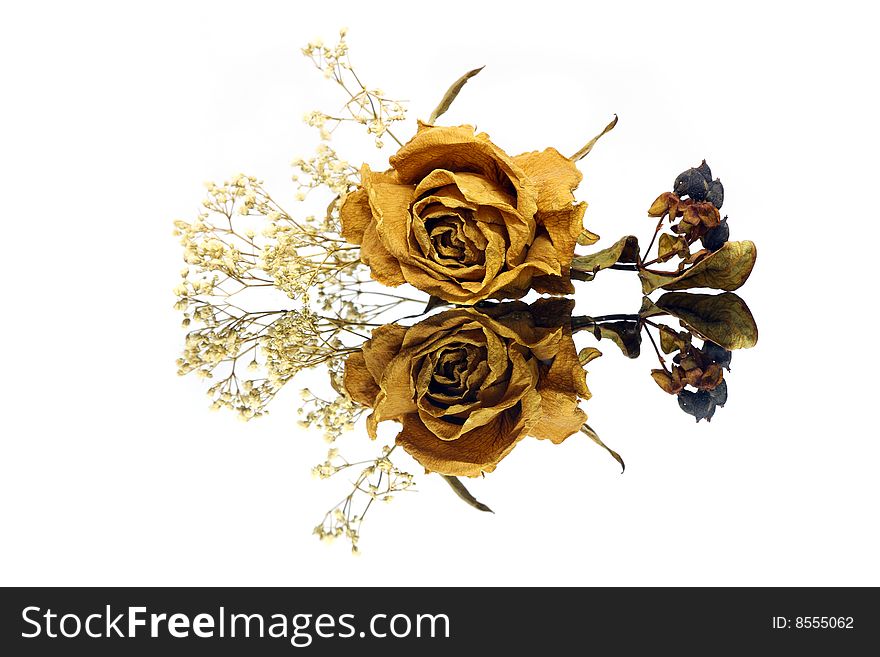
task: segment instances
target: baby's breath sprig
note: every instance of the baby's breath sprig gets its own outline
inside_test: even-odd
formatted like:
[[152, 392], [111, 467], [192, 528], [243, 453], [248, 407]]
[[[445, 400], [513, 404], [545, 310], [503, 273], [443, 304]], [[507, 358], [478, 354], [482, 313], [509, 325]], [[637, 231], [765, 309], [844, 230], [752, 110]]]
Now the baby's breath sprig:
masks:
[[331, 370], [330, 374], [334, 389], [340, 391], [334, 398], [327, 400], [317, 395], [308, 388], [304, 388], [301, 392], [303, 403], [296, 411], [300, 416], [299, 425], [305, 428], [310, 427], [323, 431], [325, 441], [332, 444], [344, 433], [352, 430], [354, 425], [367, 409], [353, 401], [345, 392], [341, 384], [342, 378], [342, 363], [334, 360], [330, 365], [339, 367], [338, 371]]
[[[183, 353], [177, 362], [179, 374], [195, 373], [214, 382], [209, 391], [213, 409], [230, 408], [245, 420], [265, 414], [268, 402], [300, 371], [326, 365], [332, 381], [340, 377], [345, 357], [370, 337], [369, 328], [381, 324], [379, 317], [403, 304], [420, 301], [389, 292], [370, 279], [360, 260], [358, 247], [347, 243], [339, 234], [338, 216], [333, 209], [321, 218], [310, 216], [297, 221], [269, 196], [258, 179], [240, 174], [221, 184], [209, 183], [203, 208], [194, 222], [175, 221], [175, 233], [183, 247], [186, 266], [181, 272], [181, 281], [175, 288], [176, 308], [183, 313], [183, 326], [188, 329]], [[297, 304], [293, 310], [278, 302], [271, 311], [248, 312], [237, 295], [254, 288], [276, 288]], [[349, 421], [318, 427], [336, 436]], [[337, 410], [350, 410], [342, 397]], [[339, 380], [334, 387], [343, 390]]]
[[384, 446], [379, 457], [371, 461], [362, 461], [350, 463], [341, 456], [336, 448], [329, 448], [326, 461], [314, 467], [312, 471], [314, 476], [324, 480], [352, 467], [365, 466], [353, 482], [351, 492], [326, 513], [320, 524], [315, 527], [314, 532], [321, 540], [331, 542], [342, 535], [350, 541], [353, 555], [358, 553], [362, 524], [374, 501], [391, 502], [397, 492], [413, 491], [413, 475], [399, 470], [390, 459], [395, 447], [391, 446]]
[[255, 206], [263, 207], [266, 203], [265, 199], [258, 199], [259, 181], [240, 174], [220, 185], [207, 183], [208, 194], [202, 204], [203, 208], [194, 222], [175, 220], [175, 233], [184, 249], [183, 258], [187, 265], [181, 272], [182, 283], [175, 287], [179, 310], [186, 310], [189, 299], [201, 295], [231, 296], [245, 287], [272, 286], [274, 282], [260, 273], [260, 247], [255, 243], [256, 232], [252, 226], [235, 228], [233, 218], [238, 214], [247, 215]]
[[[257, 178], [239, 174], [221, 184], [207, 183], [207, 196], [195, 221], [175, 220], [175, 235], [179, 238], [186, 264], [174, 290], [187, 332], [183, 352], [177, 363], [179, 375], [193, 373], [212, 382], [208, 391], [213, 409], [228, 408], [245, 421], [266, 414], [269, 402], [302, 371], [320, 366], [326, 369], [335, 395], [327, 399], [303, 389], [299, 423], [318, 429], [331, 444], [351, 429], [367, 410], [348, 397], [342, 382], [346, 358], [370, 337], [370, 328], [382, 325], [402, 304], [415, 303], [421, 309], [427, 301], [399, 295], [370, 279], [369, 271], [360, 261], [360, 249], [341, 236], [340, 200], [359, 186], [358, 171], [328, 144], [333, 132], [343, 123], [363, 125], [377, 148], [383, 148], [385, 134], [401, 145], [388, 126], [405, 118], [404, 103], [387, 98], [381, 90], [365, 86], [351, 66], [344, 29], [336, 46], [326, 47], [320, 42], [311, 43], [302, 51], [324, 75], [344, 90], [348, 100], [332, 115], [318, 110], [306, 114], [305, 122], [319, 130], [321, 141], [313, 157], [294, 160], [296, 200], [329, 205], [317, 214], [295, 218], [274, 201]], [[325, 462], [313, 470], [321, 478], [362, 465], [351, 493], [327, 513], [315, 533], [327, 540], [345, 534], [357, 554], [361, 523], [374, 500], [389, 501], [395, 493], [412, 489], [413, 476], [394, 467], [389, 457], [394, 447], [385, 447], [377, 459], [349, 463], [332, 447]], [[281, 298], [279, 303], [259, 301], [261, 312], [245, 308], [255, 296], [265, 299], [272, 292]]]
[[384, 146], [382, 139], [386, 134], [402, 147], [402, 142], [388, 129], [391, 124], [405, 119], [406, 109], [403, 101], [389, 99], [381, 89], [365, 87], [351, 65], [348, 43], [344, 40], [348, 30], [342, 29], [337, 43], [333, 46], [327, 46], [320, 40], [315, 40], [302, 49], [302, 52], [327, 79], [331, 79], [344, 90], [348, 98], [337, 115], [330, 115], [317, 111], [310, 112], [303, 117], [307, 124], [318, 129], [323, 141], [329, 141], [332, 134], [342, 123], [351, 122], [365, 126], [369, 134], [373, 136], [377, 149]]
[[195, 372], [200, 376], [215, 381], [208, 391], [214, 409], [226, 408], [236, 411], [243, 420], [267, 414], [266, 405], [300, 371], [325, 364], [332, 370], [339, 370], [340, 364], [356, 347], [346, 346], [338, 336], [340, 328], [337, 322], [320, 316], [306, 309], [269, 311], [248, 313], [230, 304], [213, 305], [199, 300], [193, 314], [203, 325], [190, 331], [186, 336], [183, 354], [177, 361], [178, 373], [182, 375]]
[[[320, 143], [316, 150], [316, 154], [310, 158], [296, 158], [291, 165], [299, 172], [291, 177], [293, 181], [297, 186], [298, 190], [296, 198], [303, 201], [313, 189], [326, 188], [338, 197], [342, 196], [352, 189], [356, 182], [358, 170], [348, 162], [340, 158], [335, 150], [328, 143]], [[328, 209], [328, 216], [338, 211], [335, 201]]]

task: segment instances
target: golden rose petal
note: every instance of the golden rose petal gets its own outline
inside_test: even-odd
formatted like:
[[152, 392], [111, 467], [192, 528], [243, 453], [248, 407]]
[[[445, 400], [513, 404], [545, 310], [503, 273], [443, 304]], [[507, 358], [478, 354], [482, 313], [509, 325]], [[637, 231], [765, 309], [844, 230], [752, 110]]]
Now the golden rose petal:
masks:
[[445, 169], [436, 169], [423, 178], [415, 188], [414, 197], [419, 198], [434, 191], [453, 185], [460, 191], [463, 198], [470, 204], [474, 206], [486, 205], [510, 212], [516, 212], [516, 199], [497, 184], [482, 175], [465, 172], [456, 173]]
[[556, 257], [561, 266], [561, 271], [566, 275], [568, 274], [569, 266], [574, 256], [574, 250], [578, 240], [583, 231], [583, 218], [587, 207], [586, 202], [568, 206], [565, 210], [546, 213], [539, 213], [539, 220], [547, 232], [556, 251]]
[[371, 337], [363, 346], [362, 351], [365, 365], [373, 378], [377, 382], [381, 381], [382, 376], [391, 361], [398, 355], [408, 331], [406, 327], [393, 324], [387, 324], [373, 329]]
[[557, 353], [550, 367], [544, 372], [538, 385], [538, 391], [541, 396], [541, 419], [532, 431], [532, 435], [541, 439], [548, 439], [555, 443], [561, 442], [577, 431], [586, 420], [586, 415], [578, 406], [580, 399], [589, 399], [591, 395], [586, 384], [586, 373], [579, 360], [576, 348], [570, 334], [564, 332], [559, 342]]
[[579, 397], [586, 400], [592, 398], [586, 382], [586, 373], [581, 364], [575, 344], [568, 329], [563, 328], [563, 334], [560, 340], [558, 350], [548, 373], [541, 383], [541, 388], [550, 387], [566, 391], [571, 391]]
[[343, 380], [343, 388], [353, 400], [367, 407], [372, 407], [380, 390], [376, 380], [367, 368], [365, 359], [362, 350], [349, 355], [345, 362]]
[[414, 186], [400, 184], [392, 180], [386, 175], [372, 172], [365, 166], [362, 175], [363, 184], [367, 193], [377, 232], [382, 242], [390, 254], [403, 262], [409, 259], [409, 248], [407, 240], [411, 218], [410, 205], [413, 199]]
[[587, 414], [578, 407], [577, 397], [555, 390], [546, 390], [541, 393], [542, 399], [540, 421], [535, 423], [531, 431], [531, 435], [536, 438], [549, 440], [555, 444], [559, 444], [572, 435], [578, 432], [587, 419]]
[[456, 440], [448, 441], [441, 440], [427, 428], [418, 416], [410, 415], [403, 419], [403, 427], [396, 439], [397, 443], [429, 472], [435, 472], [449, 476], [466, 476], [475, 477], [494, 470], [499, 462], [506, 456], [525, 435], [524, 427], [519, 417], [511, 417], [510, 413], [498, 414], [492, 422], [466, 434]]
[[[430, 173], [417, 186], [414, 194], [416, 198], [422, 197], [414, 205], [413, 211], [418, 217], [427, 218], [424, 213], [425, 201], [439, 202], [451, 208], [458, 208], [465, 204], [470, 208], [475, 210], [475, 219], [477, 223], [502, 224], [507, 230], [505, 253], [505, 259], [508, 265], [512, 267], [521, 263], [523, 251], [533, 239], [536, 227], [533, 215], [521, 216], [515, 206], [516, 200], [499, 187], [483, 177], [473, 173], [454, 173], [441, 168]], [[450, 193], [450, 186], [459, 193], [454, 194]]]
[[380, 238], [374, 223], [370, 223], [364, 233], [360, 251], [360, 261], [370, 268], [371, 277], [384, 285], [394, 287], [407, 282], [403, 274], [399, 261], [391, 255]]
[[366, 190], [358, 189], [345, 197], [340, 210], [341, 234], [345, 239], [354, 244], [361, 244], [365, 231], [372, 221], [373, 217]]
[[379, 421], [390, 419], [397, 419], [409, 413], [415, 413], [418, 409], [415, 401], [416, 395], [412, 378], [412, 354], [407, 351], [402, 351], [388, 365], [379, 382], [381, 392], [377, 396], [374, 408]]
[[474, 134], [473, 126], [444, 127], [420, 124], [417, 134], [390, 159], [390, 163], [399, 175], [401, 182], [416, 184], [435, 170], [465, 171], [478, 173], [503, 188], [509, 188], [515, 192], [517, 213], [523, 217], [533, 217], [537, 209], [536, 189], [519, 165], [509, 156], [491, 142], [485, 133]]
[[451, 209], [464, 208], [472, 210], [476, 210], [478, 206], [466, 199], [459, 188], [452, 183], [443, 187], [435, 189], [427, 195], [423, 195], [415, 191], [414, 196], [416, 199], [413, 204], [413, 212], [419, 216], [427, 205], [438, 204]]
[[[590, 393], [586, 387], [585, 372], [574, 352], [574, 365], [571, 361], [572, 357], [566, 345], [561, 351], [563, 357], [557, 356], [546, 377], [542, 379], [538, 389], [541, 396], [541, 418], [532, 431], [532, 435], [540, 439], [547, 439], [557, 444], [578, 431], [588, 417], [579, 407], [579, 399], [589, 399]], [[575, 350], [572, 342], [571, 351]]]
[[368, 436], [371, 440], [375, 440], [377, 437], [379, 420], [374, 412], [368, 415], [366, 419], [366, 427]]
[[505, 153], [491, 142], [484, 133], [475, 134], [473, 126], [428, 126], [421, 124], [415, 136], [388, 160], [403, 183], [417, 183], [433, 171], [439, 169], [477, 171], [497, 183], [504, 184], [511, 178], [523, 178], [522, 169]]
[[531, 287], [534, 291], [542, 294], [561, 295], [573, 294], [575, 290], [574, 286], [568, 276], [545, 275], [536, 277], [532, 280]]
[[[479, 427], [489, 424], [498, 414], [506, 411], [519, 403], [528, 392], [534, 390], [538, 380], [538, 368], [533, 359], [526, 360], [520, 353], [513, 352], [508, 355], [512, 370], [510, 378], [504, 382], [504, 392], [500, 399], [489, 405], [468, 409], [463, 406], [452, 406], [439, 418], [431, 414], [420, 411], [419, 415], [425, 426], [442, 440], [455, 440]], [[469, 409], [464, 424], [457, 424], [450, 421], [450, 416]], [[503, 369], [508, 369], [505, 362]]]
[[496, 298], [517, 298], [526, 294], [532, 286], [533, 277], [551, 274], [560, 275], [560, 266], [554, 256], [555, 250], [546, 234], [540, 234], [531, 246], [522, 264], [499, 274], [490, 281], [479, 294], [479, 299]]
[[548, 234], [539, 234], [529, 248], [523, 266], [533, 267], [537, 273], [561, 275], [561, 264], [558, 258], [556, 250]]
[[586, 203], [576, 203], [572, 193], [583, 177], [576, 164], [552, 148], [541, 151], [522, 154], [513, 158], [523, 169], [536, 186], [538, 207], [537, 214], [538, 223], [544, 226], [557, 252], [558, 261], [565, 270], [563, 275], [567, 275], [568, 266], [574, 254], [574, 247], [584, 231], [583, 219], [586, 208]]
[[536, 187], [538, 207], [538, 212], [552, 212], [567, 209], [574, 201], [573, 193], [584, 176], [573, 162], [553, 148], [548, 148], [542, 151], [535, 151], [518, 155], [513, 158], [514, 162], [519, 165]]

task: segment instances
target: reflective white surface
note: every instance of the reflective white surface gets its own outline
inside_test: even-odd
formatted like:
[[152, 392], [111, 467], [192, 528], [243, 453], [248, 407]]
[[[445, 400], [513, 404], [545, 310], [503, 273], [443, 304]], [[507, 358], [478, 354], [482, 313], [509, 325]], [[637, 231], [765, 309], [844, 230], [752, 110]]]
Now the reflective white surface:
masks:
[[[221, 585], [322, 584], [880, 585], [878, 565], [875, 307], [877, 101], [873, 67], [879, 56], [868, 10], [859, 2], [812, 6], [604, 3], [593, 8], [551, 3], [445, 3], [430, 13], [411, 3], [168, 3], [5, 8], [0, 116], [5, 272], [3, 342], [0, 583], [11, 584]], [[346, 489], [345, 481], [314, 481], [308, 471], [325, 456], [324, 443], [295, 425], [296, 390], [280, 395], [267, 418], [244, 425], [227, 413], [209, 413], [202, 381], [174, 376], [183, 336], [171, 291], [181, 264], [170, 221], [196, 215], [204, 181], [243, 171], [264, 178], [267, 188], [293, 213], [290, 159], [312, 152], [316, 135], [299, 120], [306, 110], [336, 108], [343, 101], [298, 52], [318, 35], [329, 41], [347, 25], [353, 58], [366, 83], [411, 101], [411, 118], [427, 116], [449, 83], [466, 70], [485, 64], [442, 120], [476, 124], [511, 154], [551, 146], [573, 153], [617, 112], [621, 122], [581, 164], [585, 177], [577, 197], [590, 203], [585, 223], [609, 244], [626, 233], [650, 239], [649, 203], [684, 169], [706, 158], [725, 185], [732, 239], [753, 239], [760, 249], [756, 269], [741, 294], [761, 327], [758, 348], [735, 354], [729, 376], [730, 401], [709, 424], [692, 422], [650, 379], [651, 354], [629, 362], [610, 343], [590, 366], [590, 423], [628, 462], [623, 477], [610, 457], [583, 437], [558, 446], [525, 440], [490, 476], [469, 486], [496, 514], [481, 514], [463, 504], [435, 477], [418, 477], [419, 492], [370, 511], [358, 558], [314, 540], [310, 530]], [[578, 313], [636, 312], [641, 301], [637, 278], [626, 272], [609, 271], [578, 287]], [[350, 129], [335, 140], [348, 159], [384, 165], [369, 139]], [[340, 446], [356, 454], [367, 438], [359, 432]]]

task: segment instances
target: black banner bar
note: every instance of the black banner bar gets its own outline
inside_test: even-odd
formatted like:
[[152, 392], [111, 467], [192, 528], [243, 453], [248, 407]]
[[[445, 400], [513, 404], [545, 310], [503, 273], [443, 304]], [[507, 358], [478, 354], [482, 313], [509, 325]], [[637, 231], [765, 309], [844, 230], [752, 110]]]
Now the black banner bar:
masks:
[[662, 589], [438, 588], [8, 588], [2, 590], [0, 654], [9, 655], [115, 655], [146, 652], [164, 655], [221, 654], [336, 654], [361, 647], [387, 654], [444, 654], [451, 650], [508, 650], [517, 655], [573, 645], [583, 655], [598, 647], [615, 647], [630, 653], [648, 644], [659, 653], [708, 655], [733, 650], [827, 650], [836, 655], [863, 654], [866, 647], [877, 648], [880, 637], [880, 607], [876, 589], [812, 588], [682, 588]]

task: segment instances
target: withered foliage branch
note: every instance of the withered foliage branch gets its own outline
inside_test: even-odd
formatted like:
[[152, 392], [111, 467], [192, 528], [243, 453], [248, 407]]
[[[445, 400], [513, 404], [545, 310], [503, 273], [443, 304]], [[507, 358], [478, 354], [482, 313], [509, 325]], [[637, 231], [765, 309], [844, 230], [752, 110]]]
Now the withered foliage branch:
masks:
[[[625, 236], [612, 246], [589, 255], [575, 257], [572, 262], [572, 278], [591, 281], [600, 270], [619, 269], [637, 272], [641, 281], [643, 294], [648, 295], [658, 289], [679, 290], [702, 288], [730, 291], [740, 288], [751, 275], [757, 256], [756, 245], [750, 241], [729, 241], [729, 226], [727, 216], [722, 219], [719, 211], [724, 201], [724, 191], [720, 180], [714, 179], [705, 159], [700, 166], [689, 169], [678, 176], [673, 183], [674, 191], [661, 193], [648, 209], [647, 216], [658, 219], [653, 235], [645, 252], [640, 255], [636, 236]], [[674, 269], [657, 269], [657, 265], [666, 265], [673, 260], [679, 261]], [[660, 236], [655, 258], [647, 257]], [[666, 225], [668, 232], [661, 232]]]

